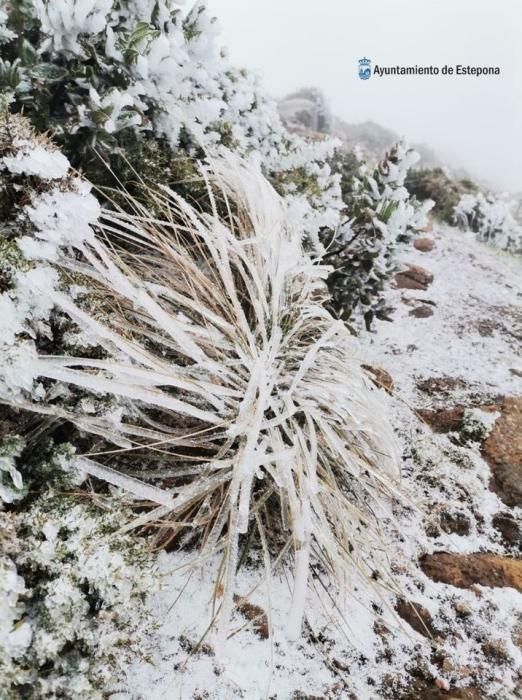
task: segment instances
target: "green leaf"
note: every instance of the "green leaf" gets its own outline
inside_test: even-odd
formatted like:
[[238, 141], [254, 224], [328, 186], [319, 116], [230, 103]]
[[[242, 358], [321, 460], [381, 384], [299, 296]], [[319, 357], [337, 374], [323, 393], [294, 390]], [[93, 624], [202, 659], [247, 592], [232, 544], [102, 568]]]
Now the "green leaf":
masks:
[[134, 30], [130, 35], [123, 49], [124, 60], [128, 63], [134, 62], [142, 50], [154, 39], [161, 33], [147, 22], [139, 22]]
[[31, 77], [52, 83], [58, 82], [64, 79], [68, 75], [68, 71], [66, 68], [58, 66], [54, 64], [46, 63], [41, 63], [31, 68], [30, 73]]
[[15, 90], [20, 87], [24, 76], [24, 71], [21, 65], [20, 59], [16, 59], [13, 63], [7, 60], [0, 60], [0, 87], [4, 90], [8, 88]]
[[28, 40], [24, 38], [21, 42], [18, 52], [18, 55], [21, 61], [22, 65], [27, 67], [32, 66], [37, 63], [38, 59], [38, 54], [36, 50], [33, 46]]

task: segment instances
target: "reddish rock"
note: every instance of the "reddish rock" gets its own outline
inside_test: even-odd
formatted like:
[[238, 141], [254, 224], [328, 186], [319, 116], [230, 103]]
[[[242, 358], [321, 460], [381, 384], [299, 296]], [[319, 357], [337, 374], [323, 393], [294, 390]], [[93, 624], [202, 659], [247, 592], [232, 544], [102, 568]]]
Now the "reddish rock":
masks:
[[409, 315], [418, 318], [426, 318], [431, 317], [434, 313], [433, 309], [431, 306], [423, 304], [423, 305], [416, 307], [409, 312]]
[[398, 288], [424, 290], [433, 282], [433, 274], [419, 266], [413, 265], [409, 265], [407, 269], [395, 275], [395, 281]]
[[481, 410], [486, 413], [491, 413], [498, 412], [500, 407], [498, 403], [493, 403], [489, 404], [483, 404], [477, 407]]
[[364, 364], [360, 366], [368, 375], [373, 383], [377, 386], [385, 389], [389, 394], [394, 390], [394, 381], [390, 374], [385, 370], [379, 367]]
[[522, 397], [508, 397], [503, 402], [500, 408], [501, 413], [483, 447], [483, 455], [491, 468], [493, 477], [493, 486], [502, 500], [509, 506], [522, 506]]
[[462, 405], [457, 407], [440, 409], [418, 409], [417, 414], [437, 433], [457, 431], [461, 430], [465, 409]]
[[435, 244], [433, 239], [429, 237], [421, 237], [414, 240], [414, 247], [421, 252], [429, 252], [434, 249]]
[[471, 670], [469, 666], [464, 665], [460, 664], [456, 664], [453, 660], [447, 657], [442, 661], [442, 669], [445, 674], [452, 674], [460, 678], [468, 678], [471, 674]]
[[396, 610], [399, 616], [404, 620], [416, 631], [426, 637], [430, 638], [436, 635], [433, 625], [432, 617], [428, 610], [418, 603], [409, 601], [402, 598], [397, 601]]
[[437, 582], [441, 582], [461, 588], [469, 588], [476, 584], [491, 587], [511, 587], [522, 592], [522, 560], [509, 558], [491, 554], [476, 554], [462, 555], [440, 552], [423, 556], [420, 561], [421, 568], [427, 576]]

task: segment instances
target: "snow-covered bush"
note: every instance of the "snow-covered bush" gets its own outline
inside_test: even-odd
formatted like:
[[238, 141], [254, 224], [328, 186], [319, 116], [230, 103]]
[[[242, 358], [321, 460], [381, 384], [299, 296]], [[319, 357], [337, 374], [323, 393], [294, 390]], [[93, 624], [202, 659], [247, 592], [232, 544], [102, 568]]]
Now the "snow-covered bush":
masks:
[[200, 2], [187, 12], [177, 0], [65, 0], [59, 3], [49, 0], [26, 0], [18, 4], [1, 0], [4, 43], [0, 45], [0, 89], [12, 92], [15, 109], [23, 111], [41, 133], [50, 129], [74, 167], [80, 167], [92, 183], [112, 186], [148, 177], [153, 182], [161, 181], [176, 188], [197, 175], [195, 161], [225, 146], [243, 155], [252, 151], [259, 152], [264, 169], [288, 199], [299, 227], [316, 246], [319, 228], [336, 226], [342, 205], [337, 182], [327, 162], [334, 149], [334, 141], [308, 142], [285, 131], [274, 103], [267, 97], [252, 74], [233, 68], [219, 44], [217, 24]]
[[516, 221], [512, 213], [514, 203], [508, 200], [503, 196], [496, 196], [492, 194], [485, 195], [481, 192], [474, 194], [464, 194], [454, 209], [454, 218], [457, 223], [466, 228], [475, 232], [478, 239], [507, 251], [518, 253], [522, 253], [522, 225]]
[[[96, 441], [101, 462], [80, 458], [77, 467], [160, 507], [138, 519], [141, 524], [168, 513], [168, 521], [158, 531], [158, 542], [199, 543], [203, 553], [223, 548], [225, 555], [219, 578], [225, 592], [221, 607], [222, 630], [226, 629], [231, 610], [240, 548], [249, 534], [257, 534], [266, 554], [294, 551], [295, 577], [292, 629], [299, 631], [312, 555], [328, 573], [345, 583], [355, 564], [360, 571], [387, 573], [376, 544], [379, 540], [375, 516], [394, 493], [397, 474], [393, 437], [361, 367], [356, 344], [346, 327], [326, 312], [326, 271], [307, 257], [286, 205], [262, 175], [257, 162], [245, 163], [229, 152], [201, 171], [209, 197], [201, 212], [168, 188], [148, 191], [145, 200], [154, 201], [155, 218], [134, 199], [123, 210], [98, 211], [83, 183], [67, 174], [53, 185], [48, 180], [19, 214], [26, 232], [16, 243], [34, 268], [17, 274], [14, 288], [6, 293], [17, 321], [3, 355], [14, 359], [15, 369], [1, 362], [0, 401], [68, 421]], [[44, 307], [69, 325], [58, 349], [29, 336], [32, 322], [21, 318], [29, 292], [38, 297], [38, 320]], [[103, 451], [111, 452], [111, 469], [103, 464]], [[130, 466], [138, 478], [126, 476]]]
[[73, 496], [47, 492], [17, 513], [0, 513], [3, 535], [0, 554], [0, 694], [6, 700], [20, 698], [35, 699], [57, 697], [70, 699], [101, 700], [110, 684], [117, 679], [124, 663], [145, 651], [140, 648], [140, 630], [149, 623], [144, 607], [140, 604], [147, 593], [158, 587], [153, 556], [147, 552], [145, 541], [116, 532], [129, 517], [129, 511], [111, 499], [105, 499], [107, 508], [102, 509], [85, 502], [79, 504]]
[[[1, 114], [0, 119], [0, 204], [2, 219], [0, 240], [0, 393], [14, 397], [23, 389], [33, 389], [32, 397], [37, 398], [45, 391], [42, 385], [34, 385], [30, 367], [37, 348], [46, 346], [64, 350], [63, 337], [67, 329], [60, 317], [53, 310], [53, 303], [48, 297], [37, 290], [42, 284], [50, 289], [58, 285], [59, 273], [48, 266], [31, 262], [30, 257], [32, 238], [23, 235], [44, 229], [47, 240], [47, 253], [52, 258], [55, 245], [67, 245], [74, 236], [82, 237], [90, 221], [95, 221], [100, 207], [84, 182], [70, 174], [68, 160], [45, 138], [34, 135], [27, 121], [18, 117]], [[45, 257], [45, 245], [39, 249], [41, 257]], [[22, 249], [24, 239], [28, 252]]]
[[454, 223], [454, 209], [463, 194], [478, 191], [477, 185], [468, 179], [456, 179], [445, 169], [437, 167], [435, 168], [413, 168], [408, 171], [405, 181], [405, 185], [409, 192], [419, 200], [431, 199], [434, 201], [433, 214], [449, 225]]
[[[409, 241], [426, 223], [426, 215], [433, 205], [431, 199], [418, 204], [403, 184], [409, 168], [418, 160], [418, 153], [398, 142], [372, 172], [362, 165], [359, 178], [354, 178], [351, 192], [346, 193], [346, 222], [340, 229], [338, 237], [330, 242], [326, 257], [335, 268], [327, 280], [332, 297], [332, 305], [342, 318], [350, 318], [356, 309], [363, 313], [368, 329], [374, 318], [388, 320], [390, 312], [382, 293], [386, 283], [396, 269], [396, 250], [398, 245]], [[353, 154], [350, 154], [349, 171], [352, 167]], [[344, 189], [349, 187], [345, 182]]]
[[[38, 351], [51, 348], [56, 352], [66, 351], [67, 324], [38, 290], [38, 284], [66, 286], [59, 273], [44, 264], [31, 262], [21, 251], [21, 240], [40, 226], [46, 229], [49, 256], [59, 242], [63, 245], [98, 211], [98, 205], [83, 182], [70, 174], [68, 160], [44, 138], [36, 136], [25, 120], [3, 114], [0, 119], [0, 202], [2, 221], [0, 232], [0, 394], [18, 405], [11, 415], [5, 405], [1, 405], [0, 444], [0, 697], [10, 700], [47, 698], [51, 697], [101, 699], [107, 680], [117, 677], [120, 664], [140, 645], [135, 636], [142, 615], [137, 598], [153, 584], [147, 574], [154, 569], [152, 556], [145, 567], [144, 542], [114, 534], [124, 521], [121, 508], [99, 512], [62, 495], [78, 489], [78, 473], [71, 461], [75, 451], [69, 444], [56, 445], [49, 436], [50, 425], [59, 428], [56, 421], [38, 423], [22, 410], [26, 402], [50, 397], [41, 383], [34, 383], [31, 365]], [[56, 392], [52, 414], [59, 417], [67, 402], [78, 404], [82, 397]], [[49, 493], [50, 486], [63, 493], [59, 496]]]

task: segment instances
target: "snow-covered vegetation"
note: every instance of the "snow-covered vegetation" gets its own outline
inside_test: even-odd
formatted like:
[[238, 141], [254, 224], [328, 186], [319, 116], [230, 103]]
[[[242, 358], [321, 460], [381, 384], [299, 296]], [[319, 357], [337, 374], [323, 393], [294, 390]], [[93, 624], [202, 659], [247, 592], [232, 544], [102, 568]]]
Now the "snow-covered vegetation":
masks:
[[421, 199], [432, 198], [435, 203], [433, 213], [444, 223], [452, 225], [458, 224], [461, 228], [475, 232], [479, 240], [512, 253], [520, 253], [522, 249], [522, 226], [513, 215], [516, 205], [507, 194], [497, 194], [481, 189], [478, 184], [467, 178], [456, 179], [448, 169], [436, 168], [411, 169], [406, 176], [405, 184], [409, 191]]
[[0, 669], [0, 693], [3, 698], [44, 698], [61, 697], [91, 700], [104, 698], [106, 688], [117, 681], [126, 663], [146, 656], [141, 634], [153, 624], [143, 605], [146, 596], [158, 589], [160, 582], [156, 574], [154, 556], [148, 552], [144, 540], [117, 532], [130, 513], [114, 499], [106, 500], [99, 496], [97, 503], [90, 503], [90, 498], [79, 501], [72, 495], [66, 495], [51, 490], [44, 493], [18, 513], [0, 513], [0, 521], [3, 532], [3, 555], [0, 559]]
[[479, 192], [475, 194], [464, 194], [454, 208], [454, 218], [462, 227], [476, 232], [478, 239], [504, 250], [516, 253], [522, 253], [522, 226], [514, 217], [512, 213], [515, 203], [503, 196], [496, 196], [492, 194], [485, 194]]
[[479, 187], [469, 178], [456, 179], [447, 168], [436, 167], [432, 168], [422, 167], [414, 167], [408, 173], [405, 180], [405, 185], [409, 191], [420, 200], [431, 199], [435, 202], [433, 212], [435, 216], [448, 225], [454, 225], [454, 210], [463, 194], [477, 192]]
[[[454, 216], [480, 240], [520, 253], [522, 232], [504, 199], [484, 195], [469, 181], [454, 182], [443, 170], [412, 170], [419, 154], [400, 141], [374, 162], [331, 137], [333, 120], [321, 91], [306, 88], [291, 97], [301, 119], [287, 130], [275, 104], [252, 74], [232, 66], [219, 42], [217, 23], [199, 1], [190, 8], [174, 0], [0, 0], [0, 696], [6, 700], [56, 698], [149, 700], [162, 697], [199, 698], [270, 697], [287, 700], [316, 695], [363, 700], [423, 697], [424, 691], [477, 685], [487, 698], [514, 692], [521, 656], [517, 644], [517, 592], [477, 585], [479, 592], [431, 579], [421, 561], [440, 552], [514, 554], [517, 539], [511, 524], [521, 513], [488, 490], [492, 472], [482, 456], [503, 409], [503, 398], [522, 375], [512, 344], [518, 257], [489, 251], [472, 234], [445, 227], [430, 239], [429, 210], [448, 222]], [[450, 412], [450, 427], [442, 437], [421, 423], [443, 409], [423, 403], [419, 386], [454, 368], [456, 386], [473, 384]], [[491, 286], [487, 320], [467, 313], [483, 295], [471, 273], [477, 256]], [[437, 282], [432, 298], [417, 258], [434, 247]], [[418, 271], [411, 293], [395, 287], [406, 265]], [[459, 278], [451, 268], [458, 245], [469, 247]], [[507, 523], [510, 539], [501, 540], [494, 519]], [[487, 358], [496, 351], [501, 362], [488, 369]], [[478, 369], [469, 361], [470, 335]]]
[[[335, 144], [331, 139], [312, 143], [288, 133], [283, 127], [274, 102], [267, 97], [252, 74], [232, 67], [218, 41], [216, 22], [199, 2], [187, 13], [178, 2], [167, 0], [68, 0], [57, 5], [49, 0], [7, 4], [3, 24], [13, 38], [0, 48], [0, 87], [13, 95], [15, 109], [23, 110], [40, 132], [51, 128], [56, 140], [75, 167], [80, 166], [94, 184], [113, 184], [147, 176], [152, 182], [169, 180], [169, 184], [197, 176], [196, 160], [225, 146], [243, 155], [253, 150], [260, 154], [263, 167], [289, 201], [290, 210], [301, 233], [316, 242], [320, 227], [334, 227], [339, 219], [340, 202], [337, 176], [333, 176], [328, 162]], [[100, 156], [106, 160], [111, 171], [101, 165]]]
[[[220, 618], [226, 630], [232, 604], [241, 537], [256, 529], [262, 542], [295, 549], [295, 595], [290, 615], [299, 634], [313, 547], [325, 569], [342, 581], [355, 563], [371, 572], [382, 565], [372, 556], [379, 537], [373, 519], [382, 494], [396, 492], [398, 475], [392, 438], [361, 369], [354, 339], [341, 321], [335, 321], [320, 302], [326, 300], [325, 270], [311, 261], [287, 215], [285, 203], [264, 178], [257, 164], [246, 164], [230, 153], [202, 169], [213, 214], [198, 211], [168, 188], [147, 192], [155, 204], [156, 218], [132, 198], [127, 211], [98, 210], [95, 198], [79, 179], [63, 177], [59, 185], [40, 179], [48, 191], [36, 193], [21, 215], [33, 229], [16, 242], [32, 266], [2, 298], [13, 324], [7, 344], [0, 397], [5, 403], [72, 422], [84, 431], [106, 439], [108, 452], [121, 447], [125, 467], [134, 453], [137, 462], [133, 479], [101, 464], [79, 458], [77, 467], [163, 507], [174, 523], [168, 538], [188, 542], [202, 538], [202, 555], [223, 548], [227, 554], [217, 582], [225, 592]], [[67, 332], [57, 353], [46, 352], [27, 337], [29, 324], [46, 323], [52, 308]], [[153, 449], [143, 467], [141, 451], [162, 444], [157, 466]], [[159, 484], [170, 479], [168, 490], [147, 485], [157, 471]], [[27, 150], [32, 138], [27, 134], [12, 141]], [[271, 523], [267, 522], [260, 504], [271, 502]], [[358, 549], [348, 557], [348, 543], [360, 537]], [[20, 163], [16, 153], [3, 162]], [[160, 468], [168, 455], [169, 469]], [[26, 156], [32, 174], [33, 160]]]
[[[353, 177], [351, 188], [345, 195], [347, 202], [345, 212], [346, 218], [327, 252], [328, 261], [335, 267], [328, 280], [333, 306], [340, 315], [349, 318], [355, 311], [362, 312], [368, 329], [375, 317], [381, 320], [388, 320], [390, 311], [386, 304], [383, 294], [386, 284], [397, 269], [397, 247], [410, 241], [427, 223], [426, 216], [434, 204], [430, 199], [420, 202], [410, 195], [404, 184], [409, 169], [420, 158], [417, 153], [401, 142], [389, 151], [373, 170], [363, 163]], [[347, 160], [347, 155], [341, 158], [341, 164]]]

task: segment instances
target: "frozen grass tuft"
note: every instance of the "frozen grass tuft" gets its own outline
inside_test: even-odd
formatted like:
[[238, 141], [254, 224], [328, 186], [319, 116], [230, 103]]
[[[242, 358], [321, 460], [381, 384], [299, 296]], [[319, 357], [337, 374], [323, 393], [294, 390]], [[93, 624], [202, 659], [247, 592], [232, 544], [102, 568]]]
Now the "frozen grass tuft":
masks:
[[[223, 558], [216, 582], [216, 619], [224, 635], [234, 606], [235, 576], [244, 552], [254, 540], [260, 549], [267, 577], [283, 561], [294, 561], [293, 598], [289, 627], [291, 634], [299, 634], [311, 568], [346, 588], [354, 574], [367, 576], [386, 570], [377, 521], [399, 490], [393, 436], [384, 415], [380, 393], [371, 389], [360, 368], [357, 343], [343, 324], [324, 310], [326, 270], [303, 253], [299, 232], [292, 229], [283, 202], [253, 163], [246, 163], [229, 153], [201, 171], [209, 187], [205, 213], [165, 187], [147, 193], [150, 207], [129, 198], [128, 206], [103, 213], [96, 233], [68, 237], [68, 247], [59, 249], [54, 263], [61, 271], [61, 276], [83, 286], [76, 298], [49, 285], [41, 289], [90, 343], [74, 356], [36, 355], [32, 372], [46, 385], [46, 396], [37, 403], [28, 400], [17, 403], [73, 422], [83, 432], [93, 436], [91, 451], [76, 462], [84, 471], [128, 490], [138, 500], [154, 504], [138, 516], [134, 526], [156, 528], [157, 545], [179, 546], [198, 545], [202, 558], [222, 550]], [[104, 413], [85, 411], [86, 402], [103, 397], [113, 409]], [[56, 405], [61, 386], [68, 388], [66, 407]], [[70, 395], [82, 397], [75, 405]]]

